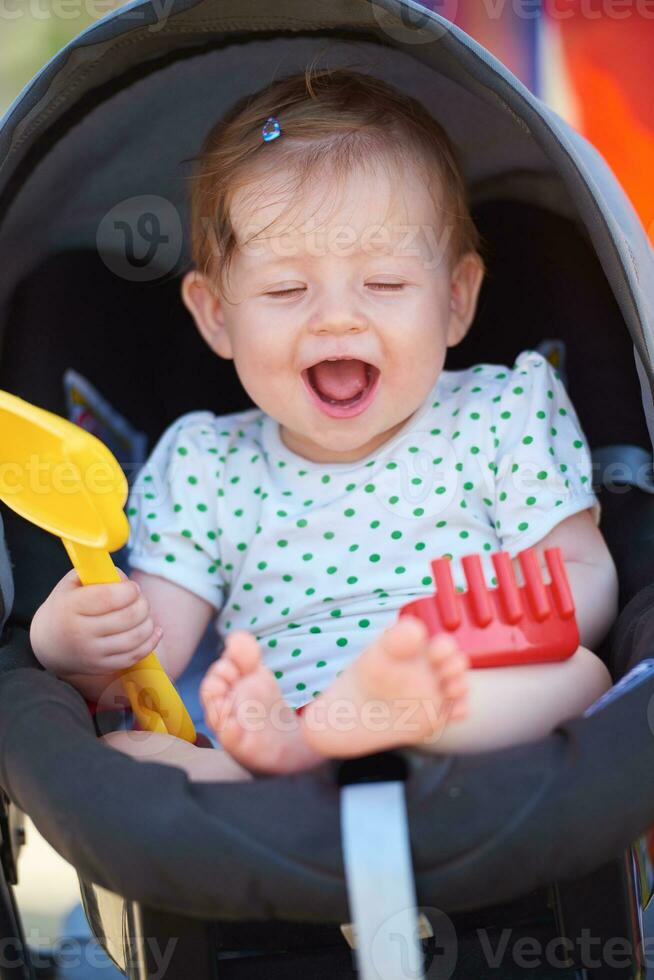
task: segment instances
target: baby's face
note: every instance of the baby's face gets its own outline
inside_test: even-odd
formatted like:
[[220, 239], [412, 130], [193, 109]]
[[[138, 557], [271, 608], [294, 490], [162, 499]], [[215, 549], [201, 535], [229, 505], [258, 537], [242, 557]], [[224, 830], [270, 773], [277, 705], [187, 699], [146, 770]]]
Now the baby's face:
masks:
[[258, 185], [256, 201], [243, 193], [234, 200], [232, 218], [239, 244], [230, 269], [226, 296], [201, 296], [185, 282], [184, 297], [207, 341], [220, 356], [233, 358], [241, 382], [255, 404], [279, 422], [281, 438], [290, 450], [317, 462], [345, 462], [365, 457], [394, 435], [424, 401], [443, 368], [447, 347], [460, 341], [471, 322], [483, 271], [476, 256], [468, 256], [452, 270], [447, 247], [451, 230], [436, 209], [418, 171], [393, 182], [381, 171], [374, 174], [351, 173], [340, 189], [311, 185], [300, 200], [289, 200], [272, 177]]

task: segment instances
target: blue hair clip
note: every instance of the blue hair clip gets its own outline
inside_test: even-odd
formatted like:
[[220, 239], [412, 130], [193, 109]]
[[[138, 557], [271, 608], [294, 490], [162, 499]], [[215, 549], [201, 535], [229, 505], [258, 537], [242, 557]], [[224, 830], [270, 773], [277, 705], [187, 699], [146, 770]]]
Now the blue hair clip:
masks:
[[272, 115], [266, 121], [262, 130], [262, 140], [268, 142], [277, 139], [281, 134], [281, 128], [278, 119]]

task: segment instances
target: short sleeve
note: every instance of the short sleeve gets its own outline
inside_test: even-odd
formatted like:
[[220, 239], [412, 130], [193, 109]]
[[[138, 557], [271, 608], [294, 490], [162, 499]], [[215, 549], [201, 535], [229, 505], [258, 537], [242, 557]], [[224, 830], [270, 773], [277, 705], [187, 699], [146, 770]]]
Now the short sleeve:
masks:
[[131, 567], [172, 581], [201, 597], [220, 611], [224, 603], [224, 587], [219, 550], [219, 540], [216, 469], [218, 460], [217, 434], [212, 413], [194, 412], [180, 418], [164, 432], [149, 458], [135, 479], [128, 501], [127, 514], [130, 525], [129, 549]]
[[591, 507], [595, 521], [599, 524], [600, 506], [592, 487], [592, 464], [590, 451], [574, 408], [558, 375], [548, 361], [535, 351], [525, 351], [519, 355], [494, 401], [493, 424], [495, 459], [491, 466], [495, 480], [494, 510], [495, 526], [503, 548], [512, 555], [537, 543], [566, 518]]

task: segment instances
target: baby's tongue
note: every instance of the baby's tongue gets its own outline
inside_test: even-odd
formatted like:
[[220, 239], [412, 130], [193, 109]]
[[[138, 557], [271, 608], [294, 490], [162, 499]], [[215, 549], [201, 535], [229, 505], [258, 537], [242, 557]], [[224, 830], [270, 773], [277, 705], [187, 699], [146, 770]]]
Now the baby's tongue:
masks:
[[322, 397], [334, 400], [348, 400], [355, 397], [367, 387], [368, 381], [365, 363], [361, 360], [349, 359], [330, 361], [324, 360], [312, 367], [310, 372], [311, 380], [315, 388]]

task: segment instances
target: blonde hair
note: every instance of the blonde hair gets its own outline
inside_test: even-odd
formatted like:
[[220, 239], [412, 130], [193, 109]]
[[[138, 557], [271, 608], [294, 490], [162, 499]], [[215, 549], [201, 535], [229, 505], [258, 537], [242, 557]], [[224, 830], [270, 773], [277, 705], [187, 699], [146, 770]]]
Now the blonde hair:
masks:
[[[437, 206], [452, 219], [449, 258], [455, 264], [466, 252], [479, 252], [480, 238], [469, 212], [466, 187], [456, 152], [443, 128], [416, 99], [403, 94], [382, 80], [348, 68], [320, 69], [310, 66], [304, 71], [278, 80], [255, 93], [239, 100], [207, 133], [199, 153], [189, 160], [197, 165], [190, 178], [191, 252], [194, 267], [212, 280], [224, 291], [225, 278], [238, 243], [231, 219], [231, 206], [237, 192], [261, 180], [261, 167], [268, 164], [271, 174], [290, 171], [296, 179], [292, 189], [294, 200], [305, 183], [325, 167], [336, 180], [347, 176], [357, 166], [369, 166], [378, 161], [391, 161], [400, 173], [407, 162], [422, 165], [430, 190], [435, 176], [440, 194]], [[271, 115], [280, 120], [281, 138], [267, 143], [262, 138], [262, 126]]]

